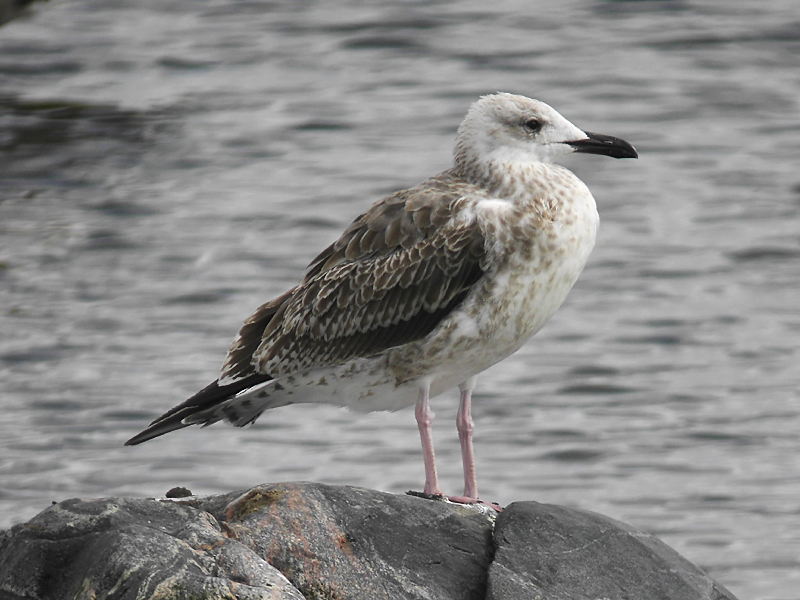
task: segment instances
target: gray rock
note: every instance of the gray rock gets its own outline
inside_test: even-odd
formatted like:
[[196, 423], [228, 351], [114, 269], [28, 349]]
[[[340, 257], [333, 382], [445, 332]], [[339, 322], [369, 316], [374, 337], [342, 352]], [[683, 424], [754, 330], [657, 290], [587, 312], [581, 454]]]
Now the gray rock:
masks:
[[209, 514], [189, 507], [151, 500], [118, 498], [95, 500], [68, 500], [48, 508], [26, 523], [14, 527], [0, 536], [0, 598], [51, 599], [77, 598], [150, 599], [219, 599], [302, 600], [303, 596], [280, 573], [250, 549], [227, 537], [219, 523]]
[[528, 599], [567, 600], [606, 599], [613, 600], [736, 600], [731, 593], [658, 539], [618, 521], [592, 512], [533, 502], [517, 502], [504, 509], [496, 521], [494, 540], [496, 551], [489, 573], [488, 600]]
[[492, 521], [474, 508], [350, 487], [337, 487], [319, 484], [279, 484], [255, 488], [223, 506], [218, 502], [201, 505], [226, 525], [228, 535], [254, 550], [283, 573], [308, 598], [355, 599], [484, 599], [487, 571], [491, 558]]
[[259, 486], [251, 490], [204, 498], [67, 500], [45, 510], [30, 521], [0, 533], [0, 600], [81, 598], [125, 600], [136, 598], [161, 599], [365, 600], [382, 599], [469, 600], [579, 599], [684, 600], [734, 599], [732, 595], [658, 540], [598, 514], [529, 502], [512, 504], [494, 521], [494, 511], [357, 488], [297, 483]]

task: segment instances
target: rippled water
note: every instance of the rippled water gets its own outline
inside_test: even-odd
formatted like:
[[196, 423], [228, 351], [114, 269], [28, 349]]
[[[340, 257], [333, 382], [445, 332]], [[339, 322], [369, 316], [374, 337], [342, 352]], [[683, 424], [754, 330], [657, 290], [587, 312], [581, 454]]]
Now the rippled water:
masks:
[[[259, 304], [291, 286], [307, 262], [373, 200], [448, 167], [455, 128], [472, 100], [497, 89], [539, 97], [583, 128], [627, 138], [641, 151], [639, 162], [574, 156], [566, 163], [593, 189], [603, 221], [596, 251], [566, 304], [531, 344], [481, 377], [474, 410], [479, 481], [484, 498], [505, 503], [528, 499], [573, 505], [607, 514], [656, 534], [745, 599], [800, 599], [800, 301], [800, 116], [800, 13], [794, 0], [495, 2], [90, 1], [61, 0], [44, 4], [0, 29], [0, 493], [0, 525], [26, 520], [52, 502], [75, 496], [160, 495], [175, 484], [208, 494], [281, 480], [314, 480], [401, 492], [422, 487], [422, 462], [412, 411], [361, 415], [326, 406], [287, 407], [268, 414], [251, 429], [184, 430], [131, 449], [120, 445], [153, 418], [214, 379], [238, 324]], [[453, 420], [458, 399], [453, 393], [437, 399], [436, 444], [443, 487], [460, 492], [459, 448]]]

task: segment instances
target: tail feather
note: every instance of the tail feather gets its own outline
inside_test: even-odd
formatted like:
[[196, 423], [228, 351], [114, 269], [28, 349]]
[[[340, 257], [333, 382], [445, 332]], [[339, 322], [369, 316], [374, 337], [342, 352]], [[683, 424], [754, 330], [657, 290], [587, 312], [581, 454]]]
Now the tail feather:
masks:
[[241, 392], [272, 379], [269, 375], [258, 375], [250, 376], [221, 387], [216, 380], [186, 401], [170, 410], [152, 422], [149, 427], [127, 441], [125, 445], [136, 445], [167, 433], [194, 424], [207, 425], [226, 417], [216, 409]]

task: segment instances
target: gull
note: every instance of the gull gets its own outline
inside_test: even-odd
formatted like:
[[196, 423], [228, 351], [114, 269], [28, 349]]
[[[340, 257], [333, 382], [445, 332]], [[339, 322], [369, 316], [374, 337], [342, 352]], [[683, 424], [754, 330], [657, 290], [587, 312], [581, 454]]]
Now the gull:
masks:
[[227, 421], [240, 428], [253, 423], [265, 410], [297, 403], [327, 403], [364, 411], [395, 410], [414, 405], [423, 451], [425, 476], [424, 495], [442, 496], [435, 465], [430, 398], [457, 386], [461, 391], [456, 423], [461, 446], [464, 477], [464, 495], [447, 497], [461, 503], [479, 502], [472, 439], [471, 399], [478, 374], [515, 352], [543, 326], [563, 302], [581, 272], [594, 245], [599, 221], [595, 201], [586, 185], [571, 172], [551, 161], [572, 152], [604, 155], [616, 158], [638, 158], [633, 146], [620, 138], [582, 131], [544, 102], [517, 95], [498, 93], [482, 97], [472, 105], [457, 132], [453, 167], [411, 188], [399, 191], [376, 202], [347, 227], [341, 236], [311, 261], [298, 285], [259, 308], [245, 322], [231, 346], [218, 379], [181, 404], [167, 412], [125, 444], [134, 445], [183, 427]]

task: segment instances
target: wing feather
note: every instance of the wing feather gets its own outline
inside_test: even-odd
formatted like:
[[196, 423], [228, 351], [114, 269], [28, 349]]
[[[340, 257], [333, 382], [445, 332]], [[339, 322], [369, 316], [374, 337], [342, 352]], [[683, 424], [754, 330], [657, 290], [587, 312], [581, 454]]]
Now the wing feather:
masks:
[[[312, 261], [299, 285], [279, 299], [260, 308], [246, 323], [232, 348], [222, 375], [257, 373], [275, 376], [301, 370], [334, 365], [355, 357], [375, 355], [386, 349], [420, 339], [432, 331], [466, 296], [483, 275], [482, 266], [486, 250], [482, 233], [476, 221], [460, 221], [456, 214], [471, 195], [472, 187], [447, 172], [416, 187], [385, 198], [356, 219], [339, 238]], [[251, 353], [245, 365], [245, 352]]]
[[[304, 369], [340, 364], [353, 357], [376, 355], [384, 350], [423, 338], [466, 298], [471, 289], [481, 280], [486, 249], [482, 233], [476, 222], [463, 222], [456, 218], [459, 208], [477, 189], [448, 171], [414, 188], [386, 197], [357, 218], [337, 240], [311, 261], [300, 284], [279, 297], [261, 306], [244, 324], [230, 348], [220, 379], [154, 421], [148, 428], [127, 442], [130, 446], [199, 421], [191, 418], [225, 402], [239, 393], [281, 375]], [[219, 416], [200, 419], [208, 425]]]

